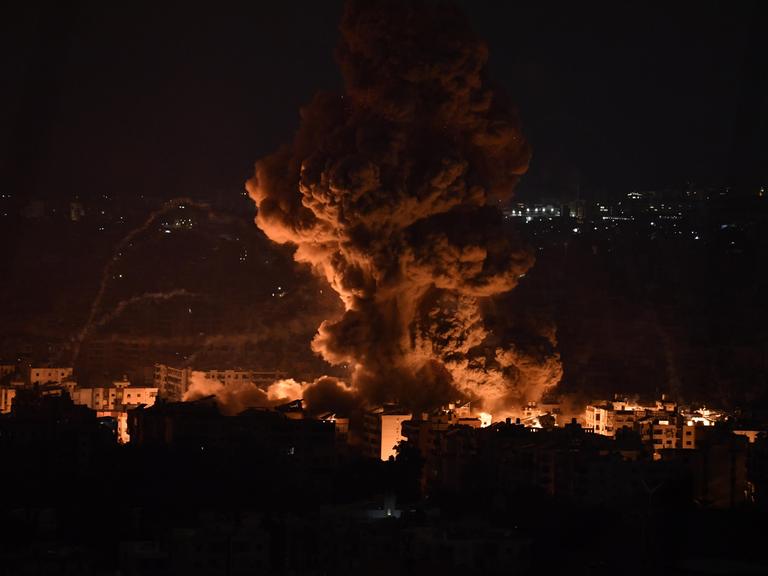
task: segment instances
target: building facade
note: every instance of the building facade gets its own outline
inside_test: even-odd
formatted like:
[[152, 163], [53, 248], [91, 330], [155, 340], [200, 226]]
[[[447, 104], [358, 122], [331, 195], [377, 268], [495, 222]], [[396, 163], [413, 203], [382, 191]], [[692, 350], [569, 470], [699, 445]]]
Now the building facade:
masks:
[[155, 364], [154, 369], [153, 383], [160, 396], [171, 401], [181, 401], [189, 386], [189, 380], [191, 372], [190, 368], [176, 368], [162, 364]]
[[394, 405], [386, 405], [365, 414], [364, 421], [364, 430], [365, 452], [368, 456], [386, 461], [391, 457], [395, 457], [396, 453], [395, 446], [402, 440], [406, 439], [402, 434], [402, 426], [403, 422], [411, 419], [413, 415]]
[[10, 413], [13, 399], [16, 395], [16, 388], [11, 386], [0, 386], [0, 414]]
[[69, 387], [68, 391], [74, 403], [86, 406], [97, 413], [97, 417], [110, 417], [116, 419], [118, 439], [121, 443], [126, 443], [130, 440], [127, 415], [128, 410], [141, 406], [154, 406], [158, 393], [158, 389], [154, 387], [133, 386], [126, 380], [112, 382], [110, 386], [94, 387]]
[[52, 383], [61, 384], [65, 381], [71, 379], [73, 375], [73, 367], [33, 367], [30, 368], [30, 375], [29, 380], [31, 384], [39, 384]]

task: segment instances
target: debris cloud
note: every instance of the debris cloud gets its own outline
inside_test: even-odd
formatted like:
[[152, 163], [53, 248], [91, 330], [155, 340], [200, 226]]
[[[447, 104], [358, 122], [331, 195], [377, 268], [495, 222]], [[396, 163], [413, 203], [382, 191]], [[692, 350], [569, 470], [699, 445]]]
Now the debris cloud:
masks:
[[217, 379], [209, 378], [204, 371], [191, 371], [188, 391], [184, 394], [183, 401], [192, 401], [209, 396], [214, 396], [221, 412], [227, 415], [235, 415], [248, 408], [257, 407], [269, 408], [303, 399], [306, 411], [311, 415], [317, 415], [326, 412], [337, 412], [347, 415], [357, 407], [359, 400], [350, 387], [334, 377], [324, 376], [312, 382], [299, 382], [293, 379], [279, 380], [265, 387], [246, 381], [238, 381], [225, 384]]
[[486, 79], [487, 47], [472, 32], [462, 14], [443, 3], [395, 1], [349, 1], [343, 14], [337, 58], [345, 83], [345, 94], [320, 93], [301, 112], [301, 124], [293, 142], [257, 162], [246, 188], [258, 207], [256, 223], [274, 242], [294, 245], [296, 261], [308, 264], [331, 285], [345, 305], [342, 316], [321, 323], [312, 348], [331, 364], [350, 365], [352, 386], [368, 402], [397, 401], [414, 408], [434, 407], [460, 395], [475, 400], [491, 409], [534, 395], [559, 381], [559, 358], [532, 356], [508, 341], [490, 347], [481, 309], [482, 301], [512, 290], [534, 263], [533, 254], [505, 224], [500, 209], [512, 196], [517, 180], [526, 172], [531, 155], [514, 108], [504, 94]]

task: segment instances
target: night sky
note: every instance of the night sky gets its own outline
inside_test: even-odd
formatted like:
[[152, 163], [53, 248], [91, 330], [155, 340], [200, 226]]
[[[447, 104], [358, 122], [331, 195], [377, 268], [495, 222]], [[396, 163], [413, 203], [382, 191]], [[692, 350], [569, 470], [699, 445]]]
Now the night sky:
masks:
[[[298, 124], [297, 110], [319, 89], [338, 89], [341, 81], [333, 58], [341, 1], [193, 5], [189, 3], [24, 3], [3, 17], [8, 30], [3, 33], [4, 84], [0, 141], [6, 188], [26, 197], [91, 197], [105, 193], [121, 197], [139, 194], [161, 197], [240, 190], [256, 159], [288, 139]], [[491, 77], [506, 89], [519, 106], [524, 128], [534, 147], [534, 161], [519, 190], [524, 198], [575, 196], [616, 197], [633, 189], [734, 184], [741, 179], [765, 181], [766, 119], [765, 63], [758, 45], [763, 14], [757, 3], [734, 7], [722, 2], [569, 4], [460, 1], [478, 35], [489, 42]]]

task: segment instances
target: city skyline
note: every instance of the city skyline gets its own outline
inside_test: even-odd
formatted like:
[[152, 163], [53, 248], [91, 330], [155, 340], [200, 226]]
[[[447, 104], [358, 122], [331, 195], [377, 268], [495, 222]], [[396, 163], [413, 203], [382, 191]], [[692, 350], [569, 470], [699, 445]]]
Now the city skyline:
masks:
[[759, 3], [548, 4], [421, 0], [336, 0], [204, 5], [29, 2], [9, 10], [12, 31], [3, 37], [10, 88], [2, 94], [0, 228], [0, 573], [100, 576], [232, 575], [605, 573], [694, 575], [768, 573], [763, 537], [768, 501], [768, 198], [766, 194], [766, 81]]

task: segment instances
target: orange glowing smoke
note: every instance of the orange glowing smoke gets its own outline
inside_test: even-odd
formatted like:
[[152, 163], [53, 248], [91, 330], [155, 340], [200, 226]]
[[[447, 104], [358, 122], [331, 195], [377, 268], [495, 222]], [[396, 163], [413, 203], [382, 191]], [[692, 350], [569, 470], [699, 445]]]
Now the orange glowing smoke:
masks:
[[346, 88], [345, 95], [319, 94], [301, 113], [301, 125], [293, 143], [258, 161], [246, 188], [258, 207], [256, 223], [273, 241], [295, 246], [295, 260], [311, 265], [338, 294], [346, 309], [342, 316], [321, 323], [312, 348], [332, 364], [349, 364], [354, 387], [368, 402], [397, 401], [414, 408], [439, 406], [459, 392], [491, 409], [531, 396], [535, 398], [560, 379], [558, 355], [532, 356], [508, 341], [489, 346], [481, 302], [512, 289], [534, 263], [532, 254], [505, 225], [498, 206], [510, 199], [518, 178], [527, 170], [530, 152], [520, 130], [516, 114], [504, 96], [486, 83], [487, 46], [472, 35], [463, 16], [448, 7], [402, 1], [348, 2], [343, 18], [338, 56]]
[[182, 401], [190, 401], [209, 396], [214, 396], [222, 412], [228, 415], [233, 415], [251, 407], [272, 407], [304, 398], [307, 411], [311, 414], [317, 414], [333, 410], [339, 410], [347, 414], [356, 406], [357, 399], [348, 386], [343, 382], [334, 377], [324, 376], [312, 382], [298, 382], [292, 379], [279, 380], [265, 387], [246, 381], [236, 381], [225, 384], [219, 380], [207, 377], [204, 371], [192, 371], [188, 390], [183, 397]]

